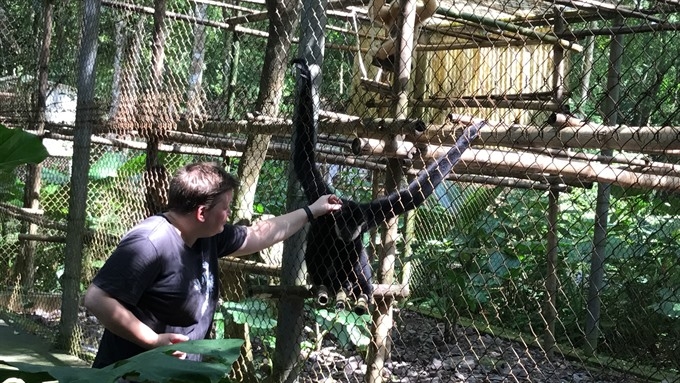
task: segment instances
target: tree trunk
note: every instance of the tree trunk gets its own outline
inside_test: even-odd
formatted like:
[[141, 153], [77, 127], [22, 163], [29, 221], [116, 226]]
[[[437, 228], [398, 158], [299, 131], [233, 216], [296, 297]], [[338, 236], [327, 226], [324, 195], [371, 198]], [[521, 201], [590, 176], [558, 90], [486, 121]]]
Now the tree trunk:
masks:
[[78, 67], [78, 92], [71, 179], [71, 193], [69, 199], [68, 227], [66, 239], [64, 272], [62, 278], [63, 291], [59, 334], [56, 341], [56, 346], [77, 356], [80, 352], [78, 319], [82, 264], [83, 242], [86, 226], [86, 215], [90, 146], [90, 139], [96, 114], [94, 97], [96, 72], [95, 65], [98, 43], [101, 0], [84, 0], [83, 28]]
[[[598, 346], [600, 334], [601, 300], [601, 294], [605, 286], [606, 248], [608, 231], [608, 216], [610, 204], [611, 184], [599, 182], [598, 186], [595, 213], [595, 222], [589, 281], [589, 288], [587, 300], [587, 308], [585, 322], [585, 341], [584, 350], [587, 355], [592, 356], [596, 351]], [[612, 126], [617, 124], [620, 113], [618, 106], [621, 85], [620, 80], [624, 49], [624, 35], [614, 35], [610, 41], [610, 66], [608, 71], [606, 92], [603, 102], [603, 119], [606, 124]], [[615, 20], [615, 26], [621, 26], [624, 22], [619, 15]], [[600, 153], [605, 156], [611, 156], [613, 152], [609, 150], [604, 150]]]
[[[226, 118], [230, 120], [234, 118], [235, 110], [235, 102], [236, 96], [235, 92], [238, 75], [238, 69], [240, 62], [241, 47], [240, 42], [242, 33], [239, 32], [235, 31], [225, 31], [225, 41], [230, 41], [227, 35], [231, 34], [231, 40], [229, 44], [229, 50], [225, 59], [225, 64], [228, 60], [230, 64], [225, 66], [224, 72], [228, 73], [224, 88], [226, 91]], [[227, 11], [223, 10], [225, 18], [228, 18]], [[234, 16], [239, 16], [241, 12], [237, 10]], [[236, 1], [234, 5], [238, 5], [241, 3]]]
[[[270, 20], [268, 29], [269, 35], [266, 48], [263, 68], [261, 73], [258, 97], [256, 107], [264, 116], [277, 117], [283, 90], [283, 81], [288, 69], [288, 56], [291, 44], [291, 36], [297, 25], [297, 19], [299, 4], [296, 0], [277, 1], [273, 0], [267, 0], [266, 5]], [[271, 137], [270, 135], [250, 135], [247, 140], [245, 149], [241, 158], [238, 171], [240, 183], [239, 188], [234, 198], [234, 221], [243, 220], [251, 221], [254, 199], [260, 172], [264, 162]], [[233, 374], [241, 376], [243, 380], [255, 380], [255, 371], [246, 371], [252, 368], [252, 364], [248, 357], [251, 351], [243, 348], [241, 357], [235, 366]], [[247, 326], [224, 336], [248, 338]], [[236, 61], [231, 65], [237, 65]]]
[[[48, 77], [53, 27], [54, 10], [55, 6], [53, 0], [49, 0], [44, 3], [43, 14], [43, 26], [42, 43], [39, 54], [38, 81], [34, 109], [34, 117], [32, 123], [32, 130], [36, 131], [39, 136], [44, 132], [45, 123], [46, 100], [48, 89]], [[23, 251], [21, 256], [17, 257], [17, 263], [15, 264], [13, 280], [20, 283], [22, 290], [27, 291], [33, 288], [34, 280], [34, 268], [36, 253], [36, 242], [28, 240], [23, 242]], [[28, 164], [27, 169], [27, 177], [24, 189], [24, 208], [38, 209], [40, 205], [41, 172], [42, 164]], [[30, 223], [23, 223], [22, 232], [31, 235], [37, 234], [38, 225]]]
[[[584, 44], [585, 50], [583, 54], [583, 61], [581, 69], [581, 75], [579, 101], [578, 107], [582, 109], [585, 103], [589, 98], [590, 88], [590, 78], [593, 71], [593, 59], [595, 42], [593, 36], [589, 36], [585, 38]], [[595, 22], [588, 23], [588, 28], [597, 26]]]
[[146, 165], [144, 177], [146, 189], [146, 214], [150, 216], [159, 213], [165, 208], [164, 204], [166, 171], [163, 165], [159, 163], [158, 157], [161, 133], [157, 123], [165, 116], [157, 114], [160, 109], [159, 101], [163, 99], [162, 95], [163, 85], [163, 73], [165, 53], [166, 30], [165, 15], [167, 4], [166, 0], [155, 0], [154, 5], [154, 26], [153, 37], [151, 87], [145, 96], [144, 104], [147, 116], [152, 118], [150, 126], [145, 126], [147, 136]]
[[124, 61], [127, 42], [125, 31], [128, 25], [125, 19], [115, 21], [115, 35], [114, 39], [115, 45], [115, 50], [113, 62], [113, 66], [111, 98], [111, 104], [109, 112], [109, 119], [113, 119], [116, 115], [120, 107], [121, 95], [122, 66]]
[[[194, 39], [191, 57], [191, 64], [189, 69], [189, 73], [187, 97], [187, 115], [192, 116], [200, 116], [203, 103], [203, 95], [202, 84], [203, 68], [205, 52], [206, 26], [199, 24], [193, 24]], [[197, 3], [195, 4], [194, 15], [197, 19], [206, 19], [207, 8], [207, 4]]]
[[[277, 117], [283, 90], [282, 83], [288, 68], [288, 59], [291, 42], [290, 38], [297, 24], [298, 2], [291, 0], [281, 1], [267, 0], [266, 4], [270, 19], [268, 31], [269, 36], [265, 53], [264, 63], [261, 74], [256, 109], [266, 116]], [[271, 136], [258, 134], [249, 136], [239, 167], [238, 174], [240, 182], [239, 190], [234, 198], [234, 220], [246, 219], [251, 220], [254, 197], [259, 177]]]

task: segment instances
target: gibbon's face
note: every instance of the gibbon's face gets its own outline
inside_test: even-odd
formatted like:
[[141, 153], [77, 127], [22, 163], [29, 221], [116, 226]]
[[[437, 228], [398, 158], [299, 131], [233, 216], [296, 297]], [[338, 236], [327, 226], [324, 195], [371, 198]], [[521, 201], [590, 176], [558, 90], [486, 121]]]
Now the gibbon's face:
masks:
[[348, 243], [354, 241], [361, 236], [365, 227], [365, 220], [364, 215], [358, 204], [351, 201], [343, 201], [344, 203], [342, 209], [336, 212], [332, 213], [335, 221], [335, 232], [341, 240]]

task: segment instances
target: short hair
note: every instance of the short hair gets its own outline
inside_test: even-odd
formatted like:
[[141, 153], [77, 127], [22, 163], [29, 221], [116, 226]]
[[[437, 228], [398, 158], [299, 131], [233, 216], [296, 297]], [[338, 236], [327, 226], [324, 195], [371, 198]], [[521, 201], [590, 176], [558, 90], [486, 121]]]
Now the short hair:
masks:
[[216, 203], [216, 198], [226, 192], [235, 190], [238, 185], [238, 181], [236, 177], [230, 174], [222, 168], [219, 164], [211, 162], [201, 162], [189, 164], [178, 170], [170, 181], [168, 193], [168, 209], [183, 214], [189, 213], [201, 206], [214, 207]]

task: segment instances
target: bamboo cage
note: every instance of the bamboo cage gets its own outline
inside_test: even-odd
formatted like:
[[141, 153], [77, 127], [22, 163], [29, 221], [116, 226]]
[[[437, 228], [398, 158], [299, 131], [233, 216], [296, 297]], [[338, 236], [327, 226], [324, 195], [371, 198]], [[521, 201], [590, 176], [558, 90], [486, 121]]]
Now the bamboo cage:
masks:
[[[355, 54], [349, 106], [343, 111], [321, 110], [317, 160], [323, 165], [341, 165], [404, 177], [416, 175], [425, 165], [449, 149], [465, 126], [482, 119], [489, 123], [447, 179], [550, 192], [550, 244], [557, 242], [554, 231], [559, 193], [601, 184], [672, 193], [680, 192], [680, 170], [677, 165], [651, 158], [658, 155], [674, 156], [680, 153], [680, 126], [623, 126], [612, 120], [597, 124], [570, 115], [567, 103], [572, 91], [565, 88], [564, 73], [570, 67], [569, 53], [584, 51], [576, 37], [584, 31], [565, 31], [563, 22], [580, 21], [615, 10], [618, 16], [655, 23], [648, 30], [667, 30], [675, 27], [649, 13], [607, 3], [591, 1], [518, 2], [499, 10], [494, 1], [471, 3], [440, 2], [437, 14], [417, 30], [401, 31], [409, 37], [417, 33], [417, 44], [402, 51], [402, 60], [414, 64], [398, 76], [388, 75], [369, 64], [377, 46], [386, 38], [383, 28], [371, 23], [363, 2], [339, 0], [327, 4], [327, 17], [354, 21], [352, 29], [328, 28], [358, 37], [356, 46], [329, 45], [325, 48], [343, 50]], [[87, 142], [112, 148], [141, 150], [147, 155], [147, 171], [157, 166], [162, 153], [187, 154], [226, 158], [243, 158], [258, 150], [252, 142], [265, 137], [260, 159], [289, 160], [291, 121], [259, 110], [239, 119], [222, 118], [200, 96], [196, 105], [185, 101], [180, 84], [160, 84], [162, 67], [152, 68], [151, 73], [142, 75], [137, 62], [131, 61], [120, 72], [131, 84], [147, 75], [152, 87], [142, 90], [132, 86], [121, 90], [119, 106], [94, 108], [88, 126]], [[252, 23], [263, 22], [270, 16], [260, 2], [255, 8], [237, 8], [244, 13], [218, 22], [182, 13], [124, 2], [105, 0], [101, 4], [113, 11], [130, 13], [171, 22], [205, 26], [265, 39], [271, 36], [264, 30], [248, 26]], [[388, 357], [393, 303], [410, 295], [409, 282], [386, 279], [375, 283], [377, 304], [366, 382], [380, 382], [382, 365]], [[278, 285], [244, 289], [242, 273], [247, 272], [275, 279], [281, 277], [281, 256], [265, 263], [232, 259], [222, 260], [220, 268], [234, 279], [238, 298], [254, 293], [279, 298], [288, 296], [314, 297], [314, 287]], [[17, 114], [17, 105], [29, 104], [19, 90], [0, 86], [0, 122], [11, 126], [24, 124], [29, 118]], [[546, 284], [547, 329], [541, 345], [551, 356], [556, 347], [551, 327], [555, 321], [556, 282], [550, 275]], [[1, 205], [0, 213], [46, 228], [69, 232], [65, 223], [48, 221], [32, 210]], [[43, 138], [73, 143], [80, 127], [69, 123], [47, 123], [39, 129], [27, 129]], [[67, 236], [22, 232], [20, 241], [68, 243]], [[589, 35], [629, 33], [643, 27], [593, 29]], [[100, 232], [86, 232], [81, 234], [81, 243], [90, 243], [95, 236], [114, 241]], [[547, 258], [549, 272], [554, 272], [557, 262], [552, 248]], [[221, 7], [238, 7], [224, 2], [195, 1]], [[162, 54], [154, 51], [156, 63], [162, 66]], [[146, 184], [149, 194], [160, 185]], [[382, 274], [391, 273], [383, 261]]]

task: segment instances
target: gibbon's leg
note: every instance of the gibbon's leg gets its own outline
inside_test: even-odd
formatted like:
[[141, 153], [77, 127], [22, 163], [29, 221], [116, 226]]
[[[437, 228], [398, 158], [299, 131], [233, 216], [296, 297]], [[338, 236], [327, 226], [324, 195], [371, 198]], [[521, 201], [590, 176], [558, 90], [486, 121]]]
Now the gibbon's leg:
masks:
[[[373, 65], [383, 68], [385, 70], [393, 72], [396, 65], [396, 30], [395, 25], [399, 12], [399, 0], [393, 0], [391, 4], [385, 5], [385, 0], [373, 0], [373, 8], [369, 8], [369, 17], [382, 23], [389, 33], [388, 38], [380, 47], [376, 53], [373, 60]], [[414, 26], [416, 28], [426, 20], [433, 16], [438, 6], [438, 0], [423, 0], [418, 2], [416, 9], [416, 17]], [[371, 17], [371, 11], [375, 16]], [[381, 5], [378, 9], [376, 4]]]
[[399, 0], [392, 0], [393, 3], [387, 4], [385, 0], [372, 0], [369, 5], [368, 10], [368, 14], [369, 18], [372, 22], [376, 21], [387, 27], [392, 25], [397, 18], [399, 10]]
[[365, 250], [362, 249], [358, 259], [356, 261], [353, 266], [353, 271], [356, 283], [352, 292], [354, 300], [355, 299], [359, 298], [362, 294], [371, 297], [373, 292], [372, 277], [372, 270]]
[[372, 0], [369, 5], [368, 14], [371, 21], [378, 21], [388, 32], [388, 38], [381, 46], [376, 53], [374, 57], [374, 65], [381, 66], [380, 63], [386, 60], [394, 54], [394, 38], [397, 37], [393, 35], [396, 31], [394, 27], [396, 21], [399, 13], [399, 0], [392, 0], [392, 2], [388, 4], [383, 0]]
[[433, 16], [438, 6], [438, 0], [423, 0], [423, 3], [419, 3], [416, 9], [416, 15], [415, 26], [419, 26], [421, 24], [426, 20]]

